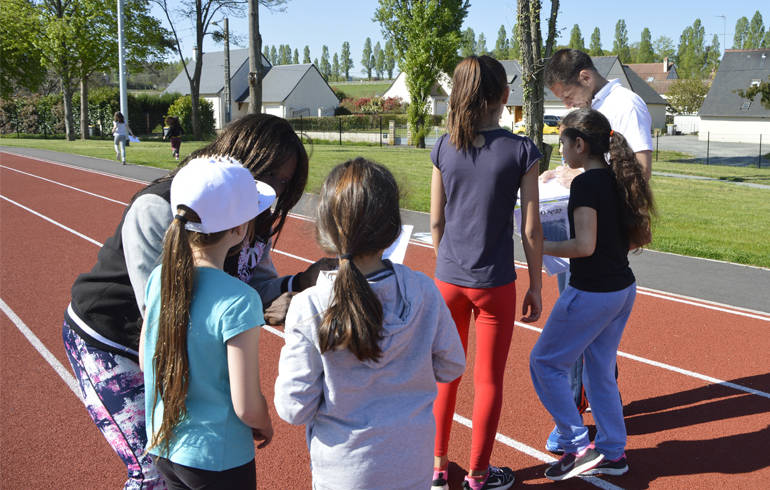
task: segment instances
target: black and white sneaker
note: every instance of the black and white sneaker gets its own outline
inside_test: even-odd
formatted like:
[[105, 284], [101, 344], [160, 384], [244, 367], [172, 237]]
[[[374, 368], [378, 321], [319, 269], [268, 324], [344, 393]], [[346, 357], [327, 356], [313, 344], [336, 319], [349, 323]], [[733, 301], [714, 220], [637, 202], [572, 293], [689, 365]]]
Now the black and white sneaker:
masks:
[[590, 446], [578, 454], [572, 453], [565, 453], [559, 460], [551, 465], [545, 472], [545, 477], [551, 480], [556, 481], [564, 480], [584, 473], [598, 465], [603, 460], [603, 455]]
[[449, 490], [447, 478], [448, 474], [448, 470], [434, 470], [433, 480], [431, 484], [431, 490]]
[[[507, 467], [497, 467], [490, 465], [489, 468], [487, 478], [480, 490], [507, 490], [513, 485], [515, 478], [513, 470]], [[463, 483], [463, 490], [472, 490], [470, 483], [467, 476]]]
[[625, 474], [629, 469], [626, 458], [625, 452], [621, 457], [615, 460], [609, 460], [605, 459], [593, 468], [585, 472], [586, 475], [597, 475], [601, 474], [606, 475], [616, 476]]

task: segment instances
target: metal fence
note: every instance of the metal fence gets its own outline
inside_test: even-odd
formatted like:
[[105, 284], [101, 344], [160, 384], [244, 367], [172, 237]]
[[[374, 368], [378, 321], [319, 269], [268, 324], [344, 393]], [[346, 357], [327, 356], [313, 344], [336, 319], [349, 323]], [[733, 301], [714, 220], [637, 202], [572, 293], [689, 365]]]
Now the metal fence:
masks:
[[[321, 142], [342, 145], [346, 143], [359, 143], [383, 146], [403, 146], [414, 144], [411, 140], [409, 128], [402, 118], [396, 118], [385, 116], [336, 116], [323, 118], [311, 117], [302, 117], [287, 119], [297, 133], [310, 142]], [[426, 146], [432, 146], [438, 138], [445, 131], [443, 125], [432, 125], [430, 130], [425, 140]]]
[[655, 153], [654, 158], [658, 161], [659, 151], [675, 151], [688, 155], [677, 160], [683, 163], [694, 163], [712, 165], [740, 166], [762, 168], [770, 167], [770, 134], [746, 134], [715, 132], [704, 132], [693, 135], [656, 135], [653, 142]]

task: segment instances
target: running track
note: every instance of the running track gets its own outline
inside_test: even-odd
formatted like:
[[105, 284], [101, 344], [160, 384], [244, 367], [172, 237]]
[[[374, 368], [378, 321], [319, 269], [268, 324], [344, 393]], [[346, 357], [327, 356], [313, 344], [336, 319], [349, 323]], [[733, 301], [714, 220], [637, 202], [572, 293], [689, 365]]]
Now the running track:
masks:
[[[92, 267], [100, 244], [112, 233], [129, 199], [143, 183], [0, 152], [0, 355], [0, 487], [11, 489], [120, 488], [125, 479], [124, 467], [90, 420], [79, 399], [60, 338], [62, 317], [69, 300], [69, 289], [77, 274]], [[770, 313], [750, 311], [641, 288], [619, 351], [620, 382], [629, 436], [627, 454], [632, 471], [621, 477], [575, 479], [557, 485], [561, 488], [770, 488], [770, 362]], [[536, 325], [517, 324], [508, 360], [504, 407], [492, 463], [514, 468], [519, 486], [551, 485], [541, 474], [552, 457], [541, 448], [553, 424], [533, 391], [528, 369], [528, 356], [556, 298], [555, 279], [544, 277], [544, 316]], [[274, 415], [275, 438], [271, 446], [256, 453], [259, 488], [310, 489], [309, 464], [302, 427], [290, 427]], [[322, 254], [314, 242], [312, 221], [293, 215], [279, 240], [273, 257], [280, 274], [299, 271]], [[467, 375], [461, 386], [450, 450], [452, 488], [458, 488], [466, 467], [470, 440], [472, 377]], [[282, 341], [280, 329], [269, 329], [261, 337], [261, 371], [266, 395], [270, 400]], [[412, 241], [404, 263], [430, 275], [434, 265], [432, 249]], [[527, 285], [527, 270], [519, 269], [518, 304]]]

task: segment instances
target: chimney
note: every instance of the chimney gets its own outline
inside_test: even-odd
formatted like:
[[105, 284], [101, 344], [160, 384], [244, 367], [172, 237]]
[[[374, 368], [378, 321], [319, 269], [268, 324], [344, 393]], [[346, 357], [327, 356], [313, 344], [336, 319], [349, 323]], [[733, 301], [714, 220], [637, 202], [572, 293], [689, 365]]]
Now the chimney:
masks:
[[193, 46], [193, 60], [197, 59], [197, 46]]
[[669, 66], [668, 57], [665, 57], [663, 60], [663, 72], [666, 73], [668, 72]]

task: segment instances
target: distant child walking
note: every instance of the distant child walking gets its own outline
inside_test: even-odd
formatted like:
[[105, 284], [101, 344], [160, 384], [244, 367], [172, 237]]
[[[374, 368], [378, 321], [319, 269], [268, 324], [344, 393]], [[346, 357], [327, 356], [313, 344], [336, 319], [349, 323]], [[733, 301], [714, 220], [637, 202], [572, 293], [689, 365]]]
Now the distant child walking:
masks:
[[[606, 117], [594, 109], [579, 109], [570, 113], [563, 119], [560, 137], [565, 161], [573, 169], [582, 167], [586, 171], [572, 180], [568, 208], [570, 239], [558, 242], [544, 241], [544, 254], [570, 258], [570, 283], [559, 297], [530, 356], [530, 367], [534, 387], [543, 404], [553, 417], [559, 434], [559, 445], [565, 454], [544, 473], [550, 480], [561, 480], [584, 474], [620, 475], [629, 470], [625, 455], [626, 432], [615, 374], [617, 350], [635, 299], [636, 283], [627, 258], [628, 251], [650, 243], [650, 218], [654, 211], [653, 198], [641, 165], [623, 136], [612, 130]], [[597, 427], [596, 439], [592, 443], [575, 403], [568, 379], [568, 371], [584, 351], [583, 381]], [[609, 152], [609, 164], [604, 157]]]
[[165, 121], [167, 128], [164, 132], [163, 139], [169, 139], [172, 150], [172, 154], [175, 159], [179, 161], [180, 150], [182, 138], [183, 130], [179, 121], [178, 117], [172, 116], [168, 116]]
[[[523, 321], [536, 322], [541, 312], [542, 230], [539, 217], [538, 168], [541, 153], [532, 141], [499, 127], [498, 122], [509, 93], [505, 70], [497, 60], [488, 56], [471, 56], [461, 61], [454, 72], [447, 134], [441, 136], [430, 154], [434, 165], [431, 188], [431, 223], [433, 243], [437, 255], [435, 276], [438, 287], [451, 312], [466, 351], [471, 315], [475, 317], [476, 349], [474, 375], [473, 427], [469, 471], [463, 483], [464, 489], [507, 489], [514, 483], [514, 474], [510, 468], [498, 468], [489, 464], [503, 402], [503, 380], [516, 314], [516, 296], [513, 242], [513, 211], [521, 189], [522, 241], [528, 265], [529, 285], [523, 301]], [[447, 490], [448, 446], [459, 383], [458, 379], [448, 384], [440, 384], [434, 410], [437, 426], [432, 490]]]
[[339, 271], [321, 272], [316, 285], [293, 297], [285, 325], [286, 343], [281, 352], [275, 391], [275, 408], [280, 417], [292, 424], [306, 424], [314, 490], [381, 489], [411, 490], [429, 487], [435, 426], [432, 410], [437, 382], [448, 382], [460, 376], [465, 368], [462, 346], [447, 308], [433, 282], [423, 274], [381, 258], [384, 250], [398, 237], [401, 227], [398, 186], [388, 169], [359, 157], [335, 167], [322, 185], [317, 220], [317, 238], [325, 251], [339, 255]]
[[116, 156], [116, 160], [122, 161], [123, 166], [126, 164], [126, 145], [129, 135], [134, 136], [131, 130], [125, 122], [124, 115], [120, 112], [115, 112], [114, 117], [112, 131], [114, 138], [114, 145]]
[[271, 187], [254, 179], [249, 170], [229, 157], [194, 158], [178, 171], [171, 184], [171, 206], [174, 218], [165, 235], [161, 264], [149, 276], [145, 295], [146, 314], [141, 333], [139, 353], [146, 388], [145, 411], [148, 444], [147, 449], [169, 488], [209, 488], [256, 489], [254, 440], [260, 441], [259, 449], [270, 443], [273, 431], [266, 401], [261, 392], [258, 359], [259, 326], [264, 324], [263, 307], [258, 293], [247, 284], [223, 271], [225, 259], [232, 249], [243, 242], [253, 218], [269, 208], [276, 196]]

